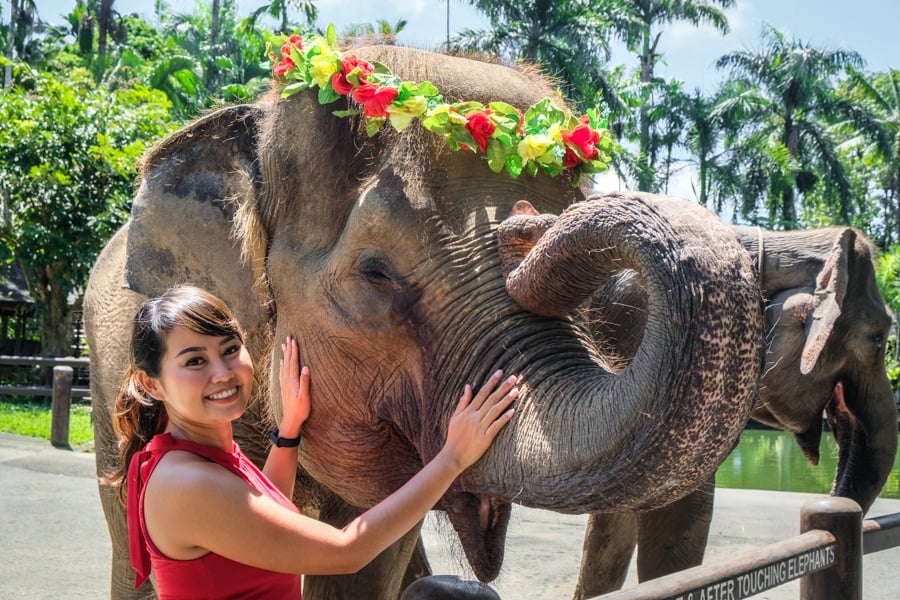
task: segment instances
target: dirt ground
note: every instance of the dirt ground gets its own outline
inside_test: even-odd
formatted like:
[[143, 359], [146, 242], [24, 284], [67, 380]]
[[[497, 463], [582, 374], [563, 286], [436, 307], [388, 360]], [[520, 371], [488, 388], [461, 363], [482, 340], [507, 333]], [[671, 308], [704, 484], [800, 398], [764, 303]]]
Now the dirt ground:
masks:
[[[0, 599], [34, 598], [97, 599], [108, 597], [109, 540], [97, 493], [92, 454], [55, 449], [46, 441], [0, 433]], [[577, 577], [585, 518], [516, 507], [513, 512], [503, 571], [494, 586], [504, 600], [544, 599], [549, 600], [571, 598]], [[798, 533], [800, 505], [811, 495], [762, 491], [718, 489], [707, 557], [707, 563]], [[896, 600], [900, 586], [900, 547], [865, 556], [864, 565], [864, 599], [869, 600]], [[471, 577], [460, 550], [452, 543], [453, 535], [446, 522], [431, 514], [424, 527], [424, 538], [434, 572]], [[798, 598], [799, 584], [795, 581], [774, 590], [757, 595], [758, 599], [785, 600]], [[900, 500], [878, 500], [870, 512], [871, 516], [900, 512]], [[632, 571], [625, 586], [637, 583]]]

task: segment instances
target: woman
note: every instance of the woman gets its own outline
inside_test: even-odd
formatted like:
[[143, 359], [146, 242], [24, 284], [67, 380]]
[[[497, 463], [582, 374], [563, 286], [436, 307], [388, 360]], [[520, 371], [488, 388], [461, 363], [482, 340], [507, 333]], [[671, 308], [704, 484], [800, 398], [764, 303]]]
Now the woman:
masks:
[[399, 490], [340, 530], [301, 514], [291, 502], [301, 427], [310, 412], [310, 369], [300, 368], [297, 342], [290, 337], [283, 343], [279, 375], [284, 416], [270, 438], [273, 443], [262, 473], [244, 457], [233, 440], [232, 423], [247, 407], [253, 384], [253, 365], [243, 342], [243, 334], [231, 311], [217, 298], [196, 287], [180, 286], [144, 304], [136, 316], [131, 343], [131, 363], [119, 393], [114, 424], [119, 437], [122, 469], [110, 478], [127, 501], [131, 561], [137, 573], [136, 588], [154, 571], [160, 598], [300, 598], [301, 574], [355, 573], [420, 521], [462, 471], [479, 459], [514, 413], [510, 406], [518, 394], [514, 378], [496, 372], [476, 394], [468, 384], [449, 423], [446, 443], [437, 456]]

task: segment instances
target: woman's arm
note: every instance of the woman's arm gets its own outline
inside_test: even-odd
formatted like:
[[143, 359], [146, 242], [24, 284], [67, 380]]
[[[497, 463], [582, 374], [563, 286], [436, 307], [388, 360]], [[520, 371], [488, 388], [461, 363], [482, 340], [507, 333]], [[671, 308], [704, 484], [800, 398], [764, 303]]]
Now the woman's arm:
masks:
[[313, 574], [351, 573], [357, 571], [422, 520], [462, 471], [480, 458], [498, 433], [512, 418], [511, 404], [518, 394], [514, 378], [504, 379], [499, 371], [475, 395], [468, 385], [450, 422], [446, 443], [437, 456], [401, 488], [342, 529], [293, 513], [254, 491], [241, 480], [216, 465], [180, 458], [181, 464], [170, 463], [166, 469], [162, 461], [148, 484], [145, 503], [145, 516], [150, 534], [158, 548], [173, 559], [195, 557], [208, 550], [246, 564], [282, 572]]
[[[299, 368], [299, 350], [296, 340], [289, 336], [282, 345], [282, 358], [280, 362], [279, 379], [282, 402], [283, 414], [279, 427], [279, 437], [290, 439], [299, 437], [302, 425], [310, 414], [310, 399], [309, 390], [310, 376], [308, 367]], [[262, 471], [287, 498], [292, 498], [297, 472], [298, 447], [280, 447], [272, 445]]]

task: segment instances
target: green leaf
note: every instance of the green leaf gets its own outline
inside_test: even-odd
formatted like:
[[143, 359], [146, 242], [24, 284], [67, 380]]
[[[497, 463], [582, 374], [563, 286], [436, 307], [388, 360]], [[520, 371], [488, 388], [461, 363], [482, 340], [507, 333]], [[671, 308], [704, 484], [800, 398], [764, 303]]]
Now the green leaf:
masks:
[[422, 126], [427, 130], [437, 134], [446, 135], [450, 133], [452, 129], [452, 125], [448, 112], [437, 112], [439, 113], [434, 113], [422, 120]]
[[512, 153], [507, 156], [505, 161], [507, 170], [513, 178], [518, 178], [523, 169], [523, 161], [522, 157], [515, 153]]
[[494, 173], [500, 173], [506, 165], [506, 161], [508, 153], [507, 149], [500, 140], [494, 138], [489, 141], [486, 151], [486, 156], [489, 166]]
[[331, 85], [327, 85], [326, 87], [318, 89], [318, 102], [321, 104], [328, 104], [336, 101], [342, 97], [335, 91]]
[[358, 115], [362, 113], [362, 109], [354, 109], [352, 110], [345, 110], [333, 111], [332, 114], [340, 118], [348, 117]]
[[373, 137], [375, 135], [381, 130], [385, 123], [387, 119], [379, 117], [374, 118], [366, 118], [366, 132], [369, 137]]
[[376, 61], [369, 61], [373, 67], [374, 73], [381, 75], [392, 75], [391, 70], [387, 66], [380, 62]]
[[326, 40], [329, 46], [334, 47], [337, 38], [336, 29], [333, 23], [329, 23], [329, 24], [326, 30]]

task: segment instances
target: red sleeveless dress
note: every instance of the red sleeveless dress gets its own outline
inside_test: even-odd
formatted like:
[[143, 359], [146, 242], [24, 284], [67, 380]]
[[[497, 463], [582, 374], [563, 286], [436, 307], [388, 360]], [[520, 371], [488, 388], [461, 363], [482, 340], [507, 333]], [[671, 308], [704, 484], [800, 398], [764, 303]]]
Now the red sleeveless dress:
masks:
[[156, 548], [148, 535], [144, 518], [144, 503], [145, 487], [159, 461], [170, 450], [180, 450], [189, 452], [221, 465], [248, 483], [251, 487], [294, 511], [299, 512], [295, 505], [281, 493], [255, 465], [241, 453], [235, 442], [231, 453], [185, 440], [179, 440], [166, 433], [155, 436], [141, 451], [134, 455], [129, 466], [127, 485], [127, 513], [130, 560], [136, 574], [135, 590], [148, 578], [151, 568], [155, 573], [160, 600], [191, 599], [211, 599], [223, 600], [254, 599], [297, 600], [301, 598], [301, 576], [260, 569], [237, 562], [211, 552], [199, 558], [190, 560], [174, 560], [167, 557]]

